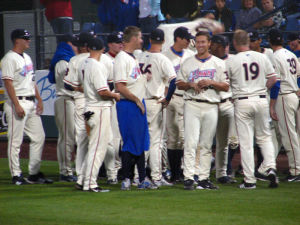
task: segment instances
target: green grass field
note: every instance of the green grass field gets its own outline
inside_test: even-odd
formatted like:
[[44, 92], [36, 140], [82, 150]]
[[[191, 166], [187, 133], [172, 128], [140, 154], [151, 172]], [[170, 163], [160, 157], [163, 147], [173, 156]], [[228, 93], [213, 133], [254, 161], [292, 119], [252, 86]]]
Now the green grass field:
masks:
[[[20, 186], [12, 185], [8, 167], [7, 159], [0, 159], [0, 225], [20, 224], [29, 225], [42, 224], [40, 225], [55, 224], [59, 225], [68, 224], [90, 224], [94, 225], [141, 224], [173, 224], [187, 225], [191, 224], [208, 225], [282, 225], [300, 225], [300, 183], [280, 183], [280, 187], [276, 189], [267, 188], [268, 183], [258, 182], [255, 190], [239, 190], [236, 185], [219, 185], [220, 189], [212, 191], [205, 190], [185, 191], [181, 184], [174, 187], [164, 187], [158, 190], [138, 191], [133, 187], [131, 191], [120, 191], [120, 185], [108, 187], [104, 180], [100, 181], [101, 186], [110, 189], [110, 193], [93, 193], [77, 191], [72, 183], [56, 182], [51, 185], [30, 185]], [[57, 180], [58, 162], [48, 161], [43, 161], [41, 170], [50, 177]], [[27, 171], [27, 160], [21, 160], [22, 166], [25, 175]]]

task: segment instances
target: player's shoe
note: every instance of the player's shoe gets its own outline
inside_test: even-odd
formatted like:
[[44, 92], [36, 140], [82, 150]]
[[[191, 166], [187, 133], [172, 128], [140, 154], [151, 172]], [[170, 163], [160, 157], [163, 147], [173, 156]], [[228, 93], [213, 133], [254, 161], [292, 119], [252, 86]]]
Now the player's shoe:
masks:
[[266, 176], [262, 174], [257, 171], [255, 171], [255, 174], [254, 174], [256, 178], [257, 179], [261, 181], [268, 181], [268, 180], [267, 176]]
[[52, 184], [53, 182], [53, 180], [45, 178], [44, 174], [41, 172], [38, 173], [34, 175], [30, 175], [27, 179], [27, 182], [31, 184]]
[[130, 179], [126, 178], [126, 179], [122, 181], [121, 186], [121, 190], [130, 190], [130, 188], [131, 184]]
[[163, 176], [165, 180], [170, 180], [171, 178], [171, 174], [170, 170], [166, 170], [166, 171], [162, 173], [162, 177]]
[[217, 181], [222, 184], [232, 184], [238, 182], [236, 180], [228, 176], [222, 176], [224, 177], [217, 178]]
[[133, 178], [132, 185], [133, 186], [138, 186], [139, 182], [139, 178], [135, 178], [134, 180]]
[[169, 182], [164, 178], [162, 177], [161, 181], [160, 179], [161, 186], [173, 186], [173, 183]]
[[107, 179], [107, 184], [112, 185], [118, 184], [118, 180], [116, 179], [109, 179], [108, 181]]
[[219, 187], [214, 185], [209, 179], [204, 180], [198, 181], [198, 185], [197, 185], [196, 189], [201, 190], [206, 189], [210, 190], [214, 190], [219, 189]]
[[289, 174], [286, 178], [287, 181], [290, 182], [300, 182], [300, 175], [292, 176], [294, 175]]
[[111, 190], [103, 189], [100, 187], [94, 187], [96, 188], [91, 188], [88, 190], [83, 190], [86, 191], [98, 193], [103, 193], [108, 192]]
[[73, 175], [68, 175], [66, 176], [62, 174], [60, 174], [59, 180], [63, 182], [76, 182], [77, 181], [77, 177]]
[[74, 185], [77, 190], [83, 190], [83, 185], [76, 183], [74, 184], [76, 185]]
[[184, 190], [194, 190], [194, 180], [188, 179], [189, 180], [185, 180], [184, 183]]
[[29, 183], [24, 179], [22, 174], [18, 176], [13, 176], [12, 181], [13, 184], [18, 185], [25, 185]]
[[248, 183], [244, 182], [238, 186], [240, 187], [238, 188], [243, 189], [256, 189], [256, 184], [254, 183]]
[[146, 189], [158, 189], [158, 188], [157, 186], [152, 184], [152, 183], [147, 180], [143, 180], [145, 181], [140, 182], [137, 187], [137, 189], [141, 190]]
[[269, 187], [272, 188], [277, 188], [278, 186], [278, 177], [277, 177], [275, 169], [270, 168], [270, 169], [267, 170], [267, 176], [266, 176], [267, 178], [270, 182]]
[[199, 176], [198, 175], [194, 175], [194, 184], [197, 185], [199, 180]]

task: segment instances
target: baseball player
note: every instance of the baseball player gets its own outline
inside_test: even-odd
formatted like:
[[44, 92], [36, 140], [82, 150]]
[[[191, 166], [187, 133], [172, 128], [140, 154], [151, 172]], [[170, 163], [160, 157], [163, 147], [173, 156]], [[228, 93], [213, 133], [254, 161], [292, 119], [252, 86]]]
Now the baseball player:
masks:
[[[2, 78], [5, 89], [5, 98], [4, 109], [6, 116], [8, 127], [7, 135], [8, 141], [8, 153], [9, 167], [12, 177], [12, 183], [16, 185], [23, 185], [29, 183], [52, 183], [53, 181], [45, 178], [42, 172], [40, 172], [40, 165], [45, 136], [40, 116], [43, 111], [43, 103], [36, 84], [33, 64], [29, 55], [24, 52], [26, 50], [30, 47], [30, 35], [28, 31], [23, 29], [17, 29], [12, 31], [11, 35], [11, 39], [13, 43], [13, 49], [6, 53], [1, 62], [2, 68]], [[29, 177], [24, 179], [20, 166], [19, 157], [20, 149], [23, 139], [23, 132], [30, 138], [30, 149], [28, 171], [29, 169]], [[37, 99], [37, 105], [35, 102]]]
[[89, 57], [88, 47], [87, 46], [89, 41], [93, 38], [92, 34], [85, 32], [79, 33], [78, 42], [78, 50], [79, 54], [71, 58], [68, 68], [68, 72], [64, 78], [65, 87], [66, 87], [72, 90], [76, 89], [74, 94], [75, 108], [74, 118], [75, 126], [75, 138], [77, 146], [77, 151], [75, 165], [76, 163], [76, 167], [77, 181], [76, 185], [80, 190], [82, 187], [83, 180], [83, 175], [81, 171], [88, 147], [88, 139], [84, 120], [83, 113], [84, 113], [85, 101], [83, 91], [81, 85], [78, 81], [79, 74], [81, 73], [80, 69], [80, 65]]
[[[150, 141], [150, 148], [145, 155], [145, 161], [149, 161], [151, 172], [151, 176], [154, 186], [159, 187], [163, 184], [169, 186], [173, 184], [169, 184], [162, 176], [162, 164], [161, 159], [162, 155], [161, 150], [161, 143], [163, 136], [163, 116], [162, 112], [163, 106], [167, 106], [176, 88], [175, 81], [176, 77], [176, 73], [170, 60], [164, 55], [161, 52], [162, 45], [164, 41], [164, 32], [159, 29], [154, 29], [150, 35], [150, 40], [151, 46], [149, 50], [142, 53], [138, 57], [141, 72], [148, 77], [147, 78], [145, 100], [147, 111], [147, 117], [149, 129]], [[169, 92], [172, 92], [164, 99], [165, 88], [165, 83], [169, 83]]]
[[195, 42], [197, 54], [187, 59], [182, 65], [176, 83], [179, 90], [184, 90], [184, 136], [185, 140], [184, 147], [184, 162], [183, 166], [184, 170], [184, 189], [193, 191], [194, 187], [195, 162], [198, 143], [200, 147], [200, 170], [198, 175], [199, 179], [197, 189], [218, 189], [209, 179], [211, 164], [213, 139], [216, 131], [218, 115], [218, 104], [220, 101], [219, 91], [228, 91], [229, 87], [228, 81], [226, 77], [226, 70], [224, 61], [214, 56], [209, 53], [210, 41], [210, 36], [208, 32], [201, 31], [196, 34]]
[[[299, 80], [300, 74], [300, 65], [295, 54], [294, 54], [283, 47], [283, 36], [280, 30], [274, 29], [269, 31], [269, 41], [274, 53], [274, 61], [275, 71], [279, 74], [280, 82], [272, 90], [271, 95], [270, 108], [271, 116], [274, 120], [278, 120], [279, 129], [282, 139], [282, 143], [288, 155], [289, 167], [289, 174], [287, 178], [288, 182], [300, 181], [300, 154], [299, 133], [297, 133], [297, 126], [299, 126], [297, 119], [297, 112], [299, 109], [299, 101], [298, 96], [300, 95], [297, 83], [297, 77]], [[274, 90], [277, 90], [275, 94]]]
[[61, 43], [57, 47], [56, 51], [51, 61], [50, 69], [48, 77], [54, 75], [55, 77], [56, 93], [57, 97], [54, 105], [55, 109], [55, 118], [56, 124], [59, 134], [58, 133], [57, 150], [57, 156], [59, 165], [60, 181], [64, 181], [71, 182], [76, 181], [76, 177], [73, 175], [72, 164], [72, 154], [75, 149], [75, 137], [74, 114], [74, 109], [75, 105], [73, 96], [73, 92], [64, 88], [64, 84], [63, 80], [67, 72], [68, 68], [68, 63], [73, 56], [75, 56], [75, 52], [78, 48], [74, 46], [76, 39], [71, 35], [65, 35], [61, 37]]
[[105, 66], [99, 60], [101, 56], [103, 48], [103, 42], [99, 39], [95, 38], [89, 42], [88, 46], [90, 53], [90, 57], [85, 62], [82, 68], [84, 94], [86, 99], [85, 110], [85, 119], [90, 130], [89, 133], [89, 140], [88, 151], [85, 160], [85, 164], [86, 166], [84, 176], [83, 189], [84, 191], [99, 192], [104, 192], [108, 191], [100, 188], [97, 183], [98, 172], [105, 157], [109, 142], [111, 142], [112, 137], [111, 124], [111, 108], [113, 103], [112, 100], [120, 101], [120, 94], [110, 92], [109, 87], [107, 82], [109, 73]]
[[227, 64], [228, 74], [233, 95], [235, 119], [239, 139], [242, 164], [244, 175], [244, 182], [238, 187], [245, 189], [256, 189], [256, 178], [254, 174], [254, 162], [253, 139], [255, 135], [256, 141], [261, 150], [264, 160], [258, 170], [258, 172], [266, 176], [270, 181], [269, 187], [278, 187], [276, 173], [276, 164], [274, 154], [274, 146], [272, 142], [269, 119], [269, 114], [266, 87], [271, 88], [276, 82], [276, 75], [273, 66], [267, 57], [263, 54], [249, 50], [249, 44], [250, 40], [247, 32], [242, 30], [238, 30], [234, 32], [233, 42], [234, 46], [238, 53], [227, 60]]
[[[215, 156], [216, 175], [217, 181], [224, 184], [227, 183], [236, 183], [236, 181], [227, 175], [227, 162], [231, 164], [232, 157], [234, 152], [236, 152], [239, 144], [235, 125], [234, 116], [234, 109], [232, 101], [231, 103], [232, 93], [230, 88], [228, 92], [219, 92], [221, 98], [218, 109], [218, 121], [216, 135], [216, 158]], [[231, 55], [226, 54], [226, 49], [229, 45], [228, 39], [222, 35], [214, 35], [211, 39], [211, 44], [210, 48], [212, 55], [224, 60], [226, 65], [227, 60]], [[232, 151], [228, 162], [228, 151]]]
[[288, 36], [288, 43], [290, 50], [297, 56], [299, 63], [300, 61], [300, 36], [299, 32], [297, 33], [290, 33]]
[[[166, 123], [166, 127], [168, 138], [167, 143], [169, 164], [171, 172], [171, 181], [174, 182], [179, 181], [181, 172], [181, 159], [183, 155], [184, 132], [183, 117], [183, 95], [184, 91], [176, 89], [171, 102], [170, 103], [167, 108]], [[194, 38], [189, 32], [187, 28], [183, 27], [178, 27], [174, 32], [174, 45], [170, 47], [163, 53], [166, 57], [170, 59], [172, 63], [177, 75], [184, 61], [191, 56], [193, 56], [195, 53], [187, 49], [188, 45], [189, 47], [190, 40]]]
[[143, 189], [152, 187], [148, 181], [145, 181], [145, 156], [144, 151], [149, 150], [149, 135], [146, 115], [146, 111], [144, 103], [145, 87], [146, 78], [141, 73], [138, 61], [132, 53], [137, 49], [141, 49], [143, 41], [141, 32], [139, 28], [134, 26], [130, 26], [125, 28], [123, 37], [124, 49], [117, 54], [114, 63], [114, 80], [116, 89], [121, 95], [121, 101], [117, 103], [117, 114], [120, 131], [123, 140], [122, 153], [122, 168], [124, 179], [121, 186], [121, 190], [130, 190], [131, 185], [130, 176], [131, 169], [136, 163], [138, 168], [139, 178], [139, 183], [138, 188]]

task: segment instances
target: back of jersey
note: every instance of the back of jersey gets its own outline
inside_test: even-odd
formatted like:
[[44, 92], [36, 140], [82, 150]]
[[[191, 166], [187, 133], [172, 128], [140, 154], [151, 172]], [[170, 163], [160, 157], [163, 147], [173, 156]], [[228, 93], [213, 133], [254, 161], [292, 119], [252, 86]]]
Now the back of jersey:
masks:
[[266, 84], [267, 78], [272, 76], [276, 76], [274, 69], [271, 63], [267, 57], [263, 54], [253, 51], [244, 51], [246, 52], [241, 52], [234, 56], [228, 59], [228, 73], [230, 80], [233, 96], [233, 98], [254, 96], [261, 95], [266, 95]]

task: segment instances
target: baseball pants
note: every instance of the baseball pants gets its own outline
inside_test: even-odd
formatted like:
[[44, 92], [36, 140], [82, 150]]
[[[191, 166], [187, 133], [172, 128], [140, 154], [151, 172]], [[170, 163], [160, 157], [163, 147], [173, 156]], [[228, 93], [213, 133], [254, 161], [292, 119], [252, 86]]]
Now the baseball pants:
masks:
[[84, 164], [85, 164], [83, 190], [87, 190], [98, 187], [97, 180], [99, 170], [104, 160], [108, 146], [108, 145], [112, 140], [111, 119], [110, 121], [111, 115], [111, 107], [88, 107], [87, 110], [95, 113], [91, 117], [87, 122], [87, 123], [90, 128], [88, 151]]
[[271, 168], [276, 170], [275, 156], [275, 152], [271, 134], [269, 119], [269, 104], [266, 98], [260, 98], [260, 96], [254, 96], [247, 99], [240, 100], [236, 99], [234, 102], [234, 107], [236, 126], [240, 144], [240, 148], [242, 165], [245, 178], [244, 177], [244, 181], [248, 183], [256, 183], [256, 178], [254, 174], [255, 167], [254, 156], [253, 139], [255, 133], [256, 142], [260, 148], [264, 159], [260, 166], [258, 170], [259, 173], [266, 174], [266, 171]]
[[22, 143], [23, 139], [23, 132], [30, 138], [30, 147], [29, 162], [28, 167], [29, 175], [34, 175], [38, 173], [40, 169], [41, 157], [44, 145], [45, 135], [43, 127], [40, 116], [36, 114], [36, 106], [34, 101], [22, 99], [19, 102], [25, 113], [25, 117], [21, 118], [17, 116], [15, 111], [14, 106], [10, 100], [7, 100], [4, 105], [4, 109], [6, 116], [8, 127], [7, 135], [8, 141], [8, 158], [10, 171], [12, 176], [20, 176], [22, 172], [20, 166], [19, 155], [20, 151], [20, 147]]
[[216, 178], [227, 176], [228, 151], [228, 146], [238, 146], [238, 140], [234, 118], [234, 107], [232, 103], [228, 98], [227, 101], [219, 104], [218, 122], [217, 126], [216, 135], [216, 153], [215, 157], [216, 173]]
[[278, 120], [279, 129], [282, 139], [282, 143], [287, 153], [289, 164], [289, 168], [290, 174], [295, 176], [300, 174], [300, 151], [299, 138], [299, 134], [297, 134], [297, 126], [296, 128], [297, 120], [297, 113], [299, 105], [299, 99], [295, 93], [291, 93], [289, 94], [279, 95], [276, 102], [275, 108], [279, 121]]
[[75, 148], [75, 137], [74, 114], [74, 110], [75, 104], [73, 98], [68, 96], [58, 96], [56, 100], [54, 105], [55, 111], [55, 120], [59, 135], [58, 134], [57, 149], [57, 155], [59, 166], [59, 173], [64, 176], [73, 175], [72, 166], [72, 154]]
[[199, 142], [200, 153], [200, 157], [199, 164], [200, 162], [199, 172], [198, 177], [199, 175], [199, 180], [204, 180], [209, 178], [210, 172], [212, 153], [212, 149], [213, 139], [216, 131], [218, 114], [218, 105], [214, 104], [191, 101], [185, 101], [184, 108], [184, 137], [185, 141], [184, 146], [184, 160], [183, 164], [184, 172], [184, 179], [186, 180], [191, 179], [192, 181], [195, 173], [195, 166], [197, 146]]

